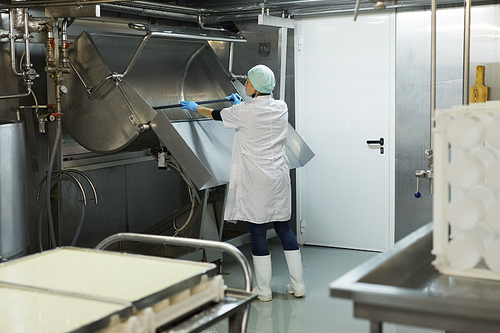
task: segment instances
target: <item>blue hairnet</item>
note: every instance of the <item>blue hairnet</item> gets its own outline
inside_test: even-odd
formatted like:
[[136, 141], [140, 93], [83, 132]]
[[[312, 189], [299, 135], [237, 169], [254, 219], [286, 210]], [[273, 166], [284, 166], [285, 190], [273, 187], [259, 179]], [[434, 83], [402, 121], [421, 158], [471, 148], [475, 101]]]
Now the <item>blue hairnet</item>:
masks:
[[254, 87], [258, 92], [268, 94], [272, 92], [275, 86], [275, 79], [273, 71], [265, 65], [256, 65], [248, 71], [248, 78]]

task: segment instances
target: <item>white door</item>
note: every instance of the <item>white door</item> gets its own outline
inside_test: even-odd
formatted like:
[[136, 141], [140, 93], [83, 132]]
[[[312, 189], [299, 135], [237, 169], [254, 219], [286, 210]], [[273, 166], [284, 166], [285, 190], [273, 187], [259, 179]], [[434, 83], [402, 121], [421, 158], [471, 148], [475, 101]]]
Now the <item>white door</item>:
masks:
[[[395, 40], [394, 13], [360, 15], [354, 23], [353, 16], [304, 19], [297, 21], [295, 32], [296, 116], [297, 130], [316, 155], [304, 168], [298, 169], [298, 205], [299, 241], [306, 244], [369, 250], [385, 250], [394, 243], [394, 176]], [[366, 144], [384, 138], [383, 153], [379, 144]]]

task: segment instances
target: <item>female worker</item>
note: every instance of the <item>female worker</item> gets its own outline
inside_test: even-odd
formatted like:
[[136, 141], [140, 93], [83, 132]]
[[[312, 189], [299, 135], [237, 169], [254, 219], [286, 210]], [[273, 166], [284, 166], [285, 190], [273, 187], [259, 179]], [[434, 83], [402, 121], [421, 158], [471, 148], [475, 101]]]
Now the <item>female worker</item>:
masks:
[[249, 69], [245, 86], [246, 95], [254, 97], [249, 103], [241, 101], [241, 97], [236, 94], [226, 97], [233, 101], [233, 106], [218, 111], [199, 105], [192, 101], [181, 102], [181, 107], [216, 120], [222, 120], [226, 128], [235, 128], [235, 133], [230, 172], [229, 190], [225, 210], [225, 220], [249, 222], [252, 254], [257, 286], [254, 290], [261, 301], [272, 301], [271, 282], [272, 273], [271, 264], [271, 256], [268, 250], [266, 235], [267, 223], [273, 222], [273, 226], [282, 243], [290, 275], [291, 282], [285, 291], [299, 298], [305, 295], [305, 286], [303, 280], [303, 269], [300, 252], [297, 241], [290, 227], [289, 221], [291, 214], [291, 189], [289, 173], [289, 162], [285, 153], [288, 123], [288, 109], [284, 101], [274, 99], [271, 94], [275, 86], [275, 77], [271, 69], [261, 64]]

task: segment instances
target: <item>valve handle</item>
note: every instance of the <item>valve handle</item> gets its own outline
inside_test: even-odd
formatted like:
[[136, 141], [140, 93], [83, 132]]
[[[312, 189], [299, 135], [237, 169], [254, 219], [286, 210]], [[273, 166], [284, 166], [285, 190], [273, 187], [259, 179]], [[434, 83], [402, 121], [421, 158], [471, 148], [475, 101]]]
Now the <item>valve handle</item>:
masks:
[[421, 192], [420, 194], [419, 189], [420, 177], [417, 176], [417, 189], [415, 193], [414, 194], [415, 198], [417, 198], [417, 199], [421, 197]]

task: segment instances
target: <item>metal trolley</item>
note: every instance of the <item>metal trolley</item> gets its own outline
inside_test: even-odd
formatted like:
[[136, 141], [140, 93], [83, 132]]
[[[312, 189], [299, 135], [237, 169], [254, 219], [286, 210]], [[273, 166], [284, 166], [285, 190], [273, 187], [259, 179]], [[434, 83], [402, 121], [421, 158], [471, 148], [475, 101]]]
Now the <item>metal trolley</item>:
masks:
[[95, 249], [99, 250], [103, 250], [115, 243], [122, 241], [132, 241], [144, 243], [150, 243], [174, 246], [178, 246], [222, 251], [231, 255], [239, 262], [242, 267], [245, 279], [245, 290], [227, 289], [225, 292], [225, 297], [218, 303], [212, 305], [208, 308], [196, 313], [189, 318], [174, 326], [169, 326], [165, 328], [160, 328], [159, 332], [170, 333], [179, 332], [200, 332], [228, 317], [228, 332], [232, 333], [241, 332], [246, 332], [250, 310], [250, 304], [257, 296], [251, 292], [252, 286], [252, 275], [250, 266], [248, 261], [239, 249], [229, 244], [221, 242], [165, 236], [148, 235], [129, 233], [118, 233], [105, 239], [97, 245]]

